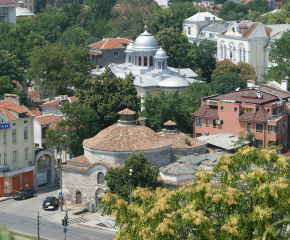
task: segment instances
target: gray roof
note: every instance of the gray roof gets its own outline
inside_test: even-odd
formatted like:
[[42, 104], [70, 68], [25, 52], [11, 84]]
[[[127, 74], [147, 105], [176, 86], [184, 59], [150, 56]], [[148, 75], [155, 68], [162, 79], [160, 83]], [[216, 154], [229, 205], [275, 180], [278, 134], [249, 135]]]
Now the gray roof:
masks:
[[[234, 141], [235, 142], [239, 140], [238, 138], [239, 137], [229, 133], [222, 133], [218, 134], [206, 135], [199, 137], [198, 138], [198, 139], [206, 142], [214, 146], [228, 150], [231, 150], [241, 146], [241, 145], [235, 145]], [[249, 143], [249, 142], [244, 142], [242, 145], [250, 144]]]
[[201, 31], [207, 31], [211, 32], [222, 33], [227, 30], [227, 28], [229, 24], [230, 23], [212, 23], [208, 25], [201, 29]]
[[226, 153], [222, 152], [212, 152], [212, 153], [197, 155], [192, 155], [183, 157], [179, 160], [178, 161], [162, 167], [158, 169], [161, 173], [166, 174], [178, 175], [183, 174], [192, 174], [206, 167], [209, 167], [210, 171], [217, 163], [218, 157], [219, 155], [223, 155]]

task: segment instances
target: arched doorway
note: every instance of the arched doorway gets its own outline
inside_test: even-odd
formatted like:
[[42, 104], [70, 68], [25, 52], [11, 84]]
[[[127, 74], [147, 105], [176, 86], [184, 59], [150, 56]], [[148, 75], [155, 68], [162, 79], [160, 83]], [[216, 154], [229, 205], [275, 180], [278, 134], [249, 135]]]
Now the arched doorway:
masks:
[[48, 185], [52, 183], [52, 173], [51, 168], [52, 164], [51, 161], [52, 157], [47, 154], [44, 154], [38, 159], [37, 164], [37, 186], [40, 187]]
[[101, 188], [100, 188], [96, 191], [95, 196], [95, 202], [97, 208], [104, 194], [104, 190]]
[[82, 204], [82, 196], [80, 191], [79, 190], [76, 194], [76, 204]]

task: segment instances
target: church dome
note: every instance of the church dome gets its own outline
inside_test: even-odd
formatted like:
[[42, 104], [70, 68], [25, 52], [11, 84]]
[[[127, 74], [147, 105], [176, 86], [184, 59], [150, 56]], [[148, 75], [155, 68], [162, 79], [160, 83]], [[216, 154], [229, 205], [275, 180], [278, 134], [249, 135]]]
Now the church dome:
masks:
[[136, 113], [128, 109], [123, 109], [125, 110], [118, 112], [121, 117], [117, 124], [111, 126], [105, 129], [100, 132], [95, 136], [89, 139], [85, 139], [83, 142], [83, 146], [92, 150], [98, 150], [114, 152], [130, 152], [151, 150], [163, 148], [171, 145], [170, 141], [165, 141], [153, 130], [145, 126], [141, 125], [137, 125], [132, 122], [132, 116]]
[[189, 86], [189, 82], [184, 78], [179, 77], [175, 76], [173, 76], [168, 78], [167, 78], [159, 83], [159, 86], [162, 87], [185, 87]]
[[132, 51], [133, 51], [134, 46], [131, 42], [127, 47], [125, 51], [127, 52]]
[[167, 53], [166, 54], [165, 50], [161, 49], [163, 48], [161, 46], [156, 53], [154, 57], [163, 58], [168, 58]]
[[146, 27], [144, 33], [140, 34], [135, 41], [134, 48], [134, 49], [139, 50], [143, 50], [141, 49], [148, 50], [157, 50], [158, 48], [157, 42], [155, 38], [152, 34], [148, 33]]
[[[21, 7], [17, 7], [16, 10], [16, 17], [23, 16], [27, 16], [34, 15], [36, 14], [31, 13], [29, 9], [27, 8]], [[21, 3], [20, 1], [19, 3]]]

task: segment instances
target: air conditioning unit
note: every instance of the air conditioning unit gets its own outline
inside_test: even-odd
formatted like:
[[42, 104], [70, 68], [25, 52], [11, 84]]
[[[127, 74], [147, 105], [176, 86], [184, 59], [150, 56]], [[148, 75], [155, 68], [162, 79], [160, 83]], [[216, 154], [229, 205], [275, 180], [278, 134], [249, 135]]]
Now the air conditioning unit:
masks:
[[204, 135], [209, 135], [209, 132], [207, 131], [203, 132], [206, 134]]
[[35, 164], [34, 163], [33, 161], [29, 161], [29, 165], [31, 166]]
[[220, 124], [220, 120], [218, 120], [217, 119], [216, 124]]

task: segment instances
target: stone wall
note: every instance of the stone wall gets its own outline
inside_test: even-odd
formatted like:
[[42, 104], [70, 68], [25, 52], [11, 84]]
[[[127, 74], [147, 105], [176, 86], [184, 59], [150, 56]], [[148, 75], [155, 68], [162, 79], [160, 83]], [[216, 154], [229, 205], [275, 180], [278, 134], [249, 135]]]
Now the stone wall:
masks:
[[[103, 161], [109, 164], [114, 168], [120, 166], [124, 165], [125, 160], [130, 156], [132, 152], [113, 152], [94, 150], [90, 150], [86, 148], [85, 149], [84, 153], [87, 158], [92, 164], [97, 162], [99, 161]], [[156, 165], [158, 168], [162, 166], [166, 165], [170, 163], [170, 146], [159, 149], [135, 152], [136, 154], [141, 153], [143, 153], [146, 157], [151, 165]]]
[[171, 154], [171, 163], [174, 162], [176, 162], [180, 155], [182, 158], [183, 156], [194, 155], [192, 154], [197, 153], [198, 155], [207, 153], [206, 152], [206, 146], [208, 145], [205, 145], [194, 148], [186, 149], [171, 149], [170, 156]]
[[100, 189], [106, 190], [108, 188], [104, 185], [99, 185], [97, 182], [97, 177], [99, 172], [106, 173], [106, 167], [100, 164], [98, 164], [86, 171], [77, 171], [77, 170], [62, 168], [62, 185], [63, 191], [64, 203], [70, 205], [76, 205], [76, 195], [78, 191], [81, 192], [82, 197], [82, 201], [81, 206], [87, 206], [88, 201], [92, 200], [93, 205], [96, 205], [96, 192]]

